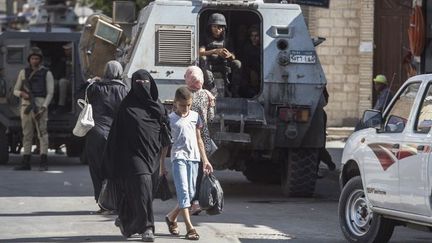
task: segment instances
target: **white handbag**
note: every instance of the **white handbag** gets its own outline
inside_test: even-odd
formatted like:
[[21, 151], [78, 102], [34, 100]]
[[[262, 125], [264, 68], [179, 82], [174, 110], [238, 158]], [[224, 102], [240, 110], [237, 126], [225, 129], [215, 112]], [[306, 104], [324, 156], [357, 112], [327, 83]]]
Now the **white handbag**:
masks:
[[75, 126], [73, 130], [73, 134], [76, 136], [81, 137], [85, 136], [90, 129], [94, 127], [95, 123], [94, 122], [93, 116], [92, 105], [88, 102], [87, 93], [87, 89], [94, 83], [90, 83], [86, 89], [85, 94], [85, 99], [79, 99], [77, 100], [77, 104], [82, 108]]

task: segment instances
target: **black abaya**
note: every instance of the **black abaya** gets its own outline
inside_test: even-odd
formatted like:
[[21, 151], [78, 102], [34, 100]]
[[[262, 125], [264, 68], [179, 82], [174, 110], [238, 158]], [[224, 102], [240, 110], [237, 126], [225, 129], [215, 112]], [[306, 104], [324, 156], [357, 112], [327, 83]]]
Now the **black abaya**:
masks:
[[113, 179], [118, 185], [119, 191], [118, 210], [120, 223], [125, 235], [129, 235], [137, 233], [142, 234], [146, 229], [150, 227], [154, 228], [152, 205], [152, 182], [151, 175], [157, 173], [157, 169], [159, 165], [159, 157], [162, 146], [160, 136], [161, 122], [167, 122], [167, 113], [163, 105], [159, 102], [156, 84], [148, 72], [144, 70], [139, 70], [132, 75], [132, 89], [121, 104], [117, 115], [110, 132], [104, 156], [104, 172], [107, 177]]
[[127, 90], [125, 85], [120, 80], [115, 79], [120, 77], [122, 71], [122, 67], [117, 61], [111, 61], [107, 63], [104, 77], [101, 81], [97, 81], [87, 88], [88, 101], [92, 105], [93, 113], [93, 117], [96, 125], [87, 133], [84, 151], [87, 163], [88, 161], [91, 178], [93, 183], [95, 200], [97, 201], [100, 193], [104, 177], [102, 173], [102, 157], [110, 129], [112, 123], [116, 112], [122, 100], [127, 94]]

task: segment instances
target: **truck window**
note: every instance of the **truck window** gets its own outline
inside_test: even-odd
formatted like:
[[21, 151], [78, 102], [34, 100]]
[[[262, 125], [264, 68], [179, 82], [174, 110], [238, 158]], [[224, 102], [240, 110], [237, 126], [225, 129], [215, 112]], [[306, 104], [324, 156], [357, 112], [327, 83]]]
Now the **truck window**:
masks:
[[8, 64], [22, 64], [24, 59], [24, 47], [7, 47], [7, 54], [6, 59]]
[[424, 96], [421, 103], [420, 108], [417, 114], [416, 121], [414, 129], [415, 132], [420, 133], [429, 133], [430, 130], [432, 126], [432, 85], [431, 82], [428, 86], [427, 91]]
[[403, 131], [410, 114], [411, 109], [419, 89], [421, 82], [415, 82], [417, 83], [412, 83], [404, 88], [404, 89], [399, 95], [393, 105], [386, 118], [385, 132], [399, 133]]

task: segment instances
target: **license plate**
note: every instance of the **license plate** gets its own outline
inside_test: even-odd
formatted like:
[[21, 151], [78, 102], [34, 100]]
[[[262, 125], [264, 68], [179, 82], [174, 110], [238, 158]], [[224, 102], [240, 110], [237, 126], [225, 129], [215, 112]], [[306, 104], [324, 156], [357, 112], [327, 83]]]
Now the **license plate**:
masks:
[[317, 57], [315, 51], [290, 51], [290, 56], [289, 54], [290, 62], [290, 63], [307, 64], [315, 64], [317, 60]]

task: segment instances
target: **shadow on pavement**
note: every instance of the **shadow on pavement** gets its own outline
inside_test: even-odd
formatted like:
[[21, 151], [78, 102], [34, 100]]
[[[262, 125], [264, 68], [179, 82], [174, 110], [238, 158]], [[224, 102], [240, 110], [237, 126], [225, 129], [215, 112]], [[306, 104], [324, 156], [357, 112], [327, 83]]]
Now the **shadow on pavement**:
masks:
[[0, 213], [0, 217], [25, 217], [44, 216], [67, 216], [86, 215], [91, 215], [92, 213], [92, 211], [39, 211], [41, 212], [21, 213]]
[[[7, 242], [17, 242], [23, 243], [50, 242], [121, 242], [126, 240], [121, 236], [106, 236], [100, 235], [102, 236], [78, 236], [56, 237], [44, 237], [34, 238], [36, 237], [28, 238], [24, 238], [8, 239]], [[7, 241], [4, 241], [0, 240], [0, 242], [5, 242]], [[136, 240], [140, 239], [141, 238], [136, 238]]]

